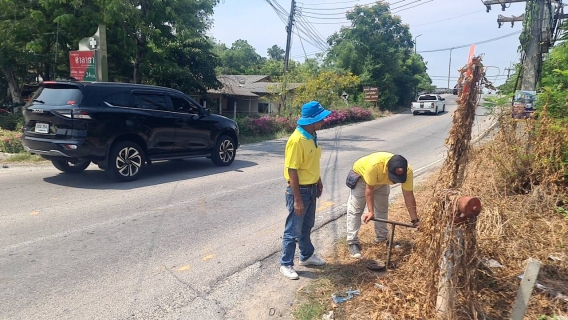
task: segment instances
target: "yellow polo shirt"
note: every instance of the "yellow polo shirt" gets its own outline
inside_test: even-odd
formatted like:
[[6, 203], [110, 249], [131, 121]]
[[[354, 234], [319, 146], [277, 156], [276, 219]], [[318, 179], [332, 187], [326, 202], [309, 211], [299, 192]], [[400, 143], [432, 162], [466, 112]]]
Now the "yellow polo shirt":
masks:
[[288, 169], [297, 169], [299, 180], [299, 185], [307, 185], [317, 183], [320, 177], [320, 169], [321, 147], [316, 145], [314, 138], [311, 135], [301, 128], [297, 128], [288, 139], [285, 150], [284, 178], [288, 181], [290, 180]]
[[[361, 158], [354, 163], [353, 170], [362, 177], [366, 184], [373, 186], [389, 184], [389, 185], [396, 184], [389, 179], [387, 163], [394, 154], [387, 152], [377, 152]], [[413, 173], [412, 168], [408, 165], [407, 172], [407, 178], [405, 183], [401, 184], [403, 190], [408, 191], [413, 191]]]

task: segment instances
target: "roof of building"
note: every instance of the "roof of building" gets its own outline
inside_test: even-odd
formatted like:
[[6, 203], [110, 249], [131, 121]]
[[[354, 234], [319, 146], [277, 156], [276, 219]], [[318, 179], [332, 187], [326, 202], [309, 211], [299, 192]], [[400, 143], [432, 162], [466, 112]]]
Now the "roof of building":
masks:
[[[219, 75], [218, 79], [222, 84], [222, 88], [218, 89], [211, 89], [207, 91], [211, 93], [223, 94], [248, 97], [257, 97], [263, 94], [269, 94], [274, 92], [280, 83], [275, 82], [271, 82], [271, 77], [266, 75]], [[288, 90], [293, 90], [300, 86], [300, 83], [289, 83], [287, 86]]]

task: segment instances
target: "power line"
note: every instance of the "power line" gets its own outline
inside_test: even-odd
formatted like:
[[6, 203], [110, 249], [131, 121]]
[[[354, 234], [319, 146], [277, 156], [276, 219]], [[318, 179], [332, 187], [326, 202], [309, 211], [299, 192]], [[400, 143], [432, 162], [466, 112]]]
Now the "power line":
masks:
[[[335, 8], [318, 8], [304, 7], [301, 8], [305, 9], [313, 10], [328, 11], [334, 11], [347, 9], [351, 9], [355, 7], [356, 6], [366, 6], [375, 4], [377, 3], [376, 1], [374, 2], [363, 4], [358, 4], [347, 7]], [[399, 1], [391, 3], [388, 3], [389, 6], [403, 2], [408, 0], [399, 0]]]
[[[418, 4], [411, 7], [406, 8], [399, 10], [395, 12], [391, 12], [394, 14], [407, 10], [423, 5], [429, 2], [431, 2], [435, 0], [431, 0], [421, 3]], [[403, 6], [398, 7], [390, 10], [395, 10], [400, 8]], [[423, 1], [421, 0], [416, 0], [418, 1], [414, 1], [414, 2]], [[405, 6], [407, 5], [402, 5]]]
[[[309, 5], [321, 5], [338, 4], [351, 3], [356, 2], [360, 2], [360, 0], [353, 0], [349, 1], [342, 1], [338, 2], [322, 3], [306, 3]], [[302, 4], [306, 4], [304, 3], [302, 2]]]
[[426, 25], [433, 24], [450, 20], [457, 18], [466, 16], [480, 12], [484, 12], [486, 10], [480, 10], [457, 16], [455, 16], [451, 18], [435, 21], [421, 24], [415, 25], [411, 25], [412, 29], [413, 28]]
[[422, 0], [417, 0], [410, 2], [399, 6], [395, 8], [390, 8], [390, 10], [395, 10], [409, 5], [414, 4], [414, 3], [424, 1]]
[[431, 50], [421, 51], [417, 52], [419, 53], [427, 53], [445, 51], [462, 48], [468, 47], [474, 44], [478, 45], [483, 44], [490, 42], [491, 42], [505, 38], [521, 33], [521, 31], [515, 31], [517, 32], [510, 33], [506, 35], [486, 40], [478, 42], [476, 42], [464, 45], [457, 46], [449, 48]]

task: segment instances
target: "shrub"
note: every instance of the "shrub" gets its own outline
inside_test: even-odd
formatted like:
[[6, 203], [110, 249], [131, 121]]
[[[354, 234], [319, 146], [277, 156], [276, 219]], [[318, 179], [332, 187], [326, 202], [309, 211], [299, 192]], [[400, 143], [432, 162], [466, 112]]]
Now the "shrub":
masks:
[[[271, 116], [265, 115], [258, 117], [240, 117], [236, 119], [239, 126], [240, 134], [246, 137], [273, 135], [282, 132], [292, 133], [297, 126], [297, 116], [289, 119], [287, 117], [277, 116]], [[333, 110], [330, 116], [327, 117], [324, 121], [324, 125], [327, 127], [332, 127], [336, 125], [340, 125], [354, 122], [372, 120], [374, 117], [370, 109], [367, 109], [356, 106], [348, 109]]]
[[17, 132], [4, 130], [0, 130], [0, 152], [11, 153], [20, 153], [24, 151], [23, 146], [21, 142], [22, 134]]
[[8, 114], [6, 115], [0, 115], [0, 129], [8, 130], [12, 131], [17, 130], [23, 126], [23, 122], [24, 120], [22, 115], [20, 114]]

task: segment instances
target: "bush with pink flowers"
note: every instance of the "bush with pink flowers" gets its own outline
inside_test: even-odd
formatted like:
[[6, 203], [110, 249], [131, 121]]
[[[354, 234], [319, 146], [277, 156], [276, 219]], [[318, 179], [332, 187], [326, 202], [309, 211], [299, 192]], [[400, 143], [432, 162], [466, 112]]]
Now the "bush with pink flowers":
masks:
[[[280, 116], [271, 116], [265, 115], [258, 117], [241, 117], [237, 119], [241, 136], [246, 137], [252, 137], [265, 136], [269, 138], [283, 132], [286, 133], [292, 133], [296, 127], [297, 116], [290, 119]], [[370, 109], [362, 108], [358, 106], [356, 106], [345, 109], [332, 110], [332, 114], [324, 120], [324, 124], [327, 128], [350, 123], [370, 120], [374, 119], [373, 113]]]
[[0, 129], [0, 152], [9, 153], [20, 153], [24, 151], [23, 146], [21, 142], [22, 135], [20, 132], [5, 130]]

